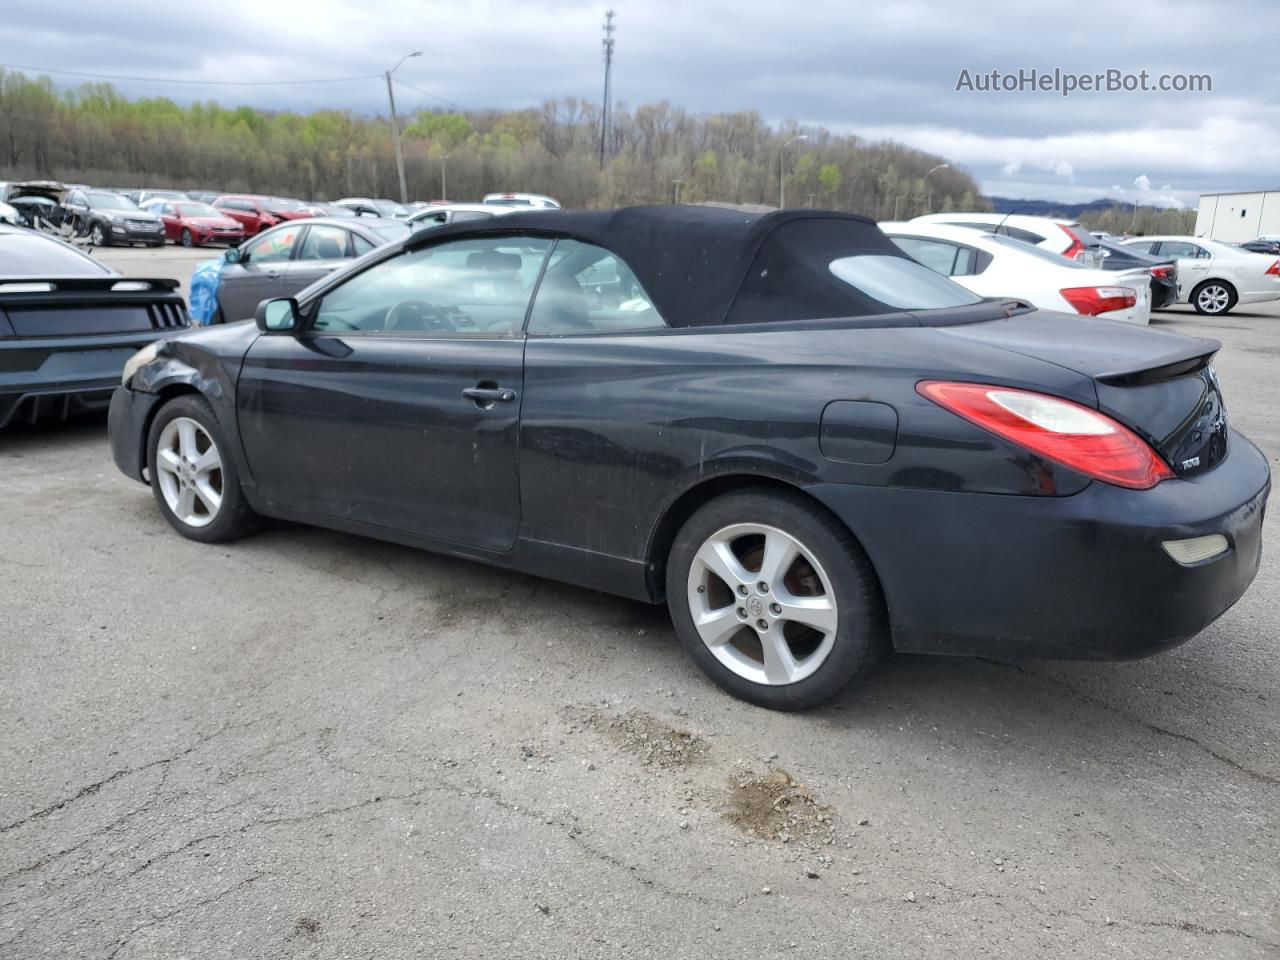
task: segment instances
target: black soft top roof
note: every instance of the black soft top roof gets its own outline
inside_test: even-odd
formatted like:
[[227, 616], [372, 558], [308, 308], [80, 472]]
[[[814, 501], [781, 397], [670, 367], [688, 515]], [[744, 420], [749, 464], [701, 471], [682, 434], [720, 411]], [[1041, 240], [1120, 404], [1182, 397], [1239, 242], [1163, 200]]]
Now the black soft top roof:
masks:
[[677, 327], [855, 315], [884, 311], [870, 307], [864, 296], [829, 272], [830, 261], [838, 257], [870, 253], [906, 257], [868, 218], [846, 213], [808, 210], [784, 210], [763, 214], [744, 213], [722, 208], [689, 205], [632, 207], [601, 211], [531, 211], [417, 231], [403, 243], [409, 249], [452, 238], [490, 234], [528, 233], [575, 239], [608, 249], [629, 265], [667, 323]]

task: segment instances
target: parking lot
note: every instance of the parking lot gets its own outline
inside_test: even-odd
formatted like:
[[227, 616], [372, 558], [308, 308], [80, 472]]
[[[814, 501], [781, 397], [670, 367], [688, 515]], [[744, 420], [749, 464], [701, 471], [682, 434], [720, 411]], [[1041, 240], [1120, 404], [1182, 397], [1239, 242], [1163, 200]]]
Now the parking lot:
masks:
[[[773, 714], [723, 696], [685, 659], [662, 609], [334, 532], [280, 523], [240, 542], [210, 548], [181, 538], [162, 520], [149, 491], [114, 469], [103, 418], [12, 430], [0, 439], [0, 958], [560, 957], [1275, 957], [1280, 950], [1280, 582], [1275, 519], [1268, 520], [1262, 570], [1243, 600], [1198, 638], [1161, 657], [1127, 664], [1024, 663], [900, 656], [828, 707], [802, 715]], [[1160, 328], [1223, 340], [1217, 364], [1233, 423], [1275, 459], [1280, 450], [1280, 308], [1269, 305], [1206, 321], [1185, 307], [1156, 315]], [[189, 277], [192, 264], [220, 250], [103, 250], [99, 257], [131, 275]]]

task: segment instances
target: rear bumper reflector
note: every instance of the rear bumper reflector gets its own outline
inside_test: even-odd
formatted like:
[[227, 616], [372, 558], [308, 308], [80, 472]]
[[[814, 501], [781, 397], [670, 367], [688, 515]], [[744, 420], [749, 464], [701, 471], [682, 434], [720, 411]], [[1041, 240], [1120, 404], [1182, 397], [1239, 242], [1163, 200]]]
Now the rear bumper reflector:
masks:
[[1222, 554], [1229, 549], [1228, 539], [1223, 534], [1211, 534], [1188, 539], [1163, 541], [1162, 545], [1165, 550], [1174, 560], [1183, 565], [1194, 565]]

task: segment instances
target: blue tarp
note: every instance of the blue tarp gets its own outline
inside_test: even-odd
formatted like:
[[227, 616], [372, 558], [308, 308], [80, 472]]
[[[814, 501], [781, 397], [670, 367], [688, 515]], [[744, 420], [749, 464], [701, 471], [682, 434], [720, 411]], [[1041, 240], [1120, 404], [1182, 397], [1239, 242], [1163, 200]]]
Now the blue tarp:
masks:
[[193, 272], [190, 288], [189, 301], [189, 313], [193, 324], [202, 325], [210, 325], [218, 309], [216, 294], [221, 278], [222, 267], [225, 261], [220, 257], [198, 263]]

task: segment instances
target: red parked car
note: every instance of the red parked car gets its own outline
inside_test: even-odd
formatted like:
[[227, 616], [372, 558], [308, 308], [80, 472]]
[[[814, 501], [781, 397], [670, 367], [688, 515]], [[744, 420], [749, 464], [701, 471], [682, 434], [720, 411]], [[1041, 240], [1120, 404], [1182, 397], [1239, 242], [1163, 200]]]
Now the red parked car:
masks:
[[145, 204], [143, 208], [160, 217], [164, 224], [166, 238], [184, 246], [197, 246], [213, 243], [239, 244], [245, 238], [245, 229], [240, 222], [207, 204], [193, 201], [186, 202], [163, 199], [158, 199]]
[[282, 198], [257, 195], [224, 195], [216, 200], [213, 205], [218, 211], [237, 220], [244, 228], [245, 236], [251, 236], [287, 220], [307, 218], [312, 216], [309, 210], [299, 201]]

